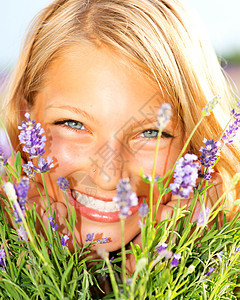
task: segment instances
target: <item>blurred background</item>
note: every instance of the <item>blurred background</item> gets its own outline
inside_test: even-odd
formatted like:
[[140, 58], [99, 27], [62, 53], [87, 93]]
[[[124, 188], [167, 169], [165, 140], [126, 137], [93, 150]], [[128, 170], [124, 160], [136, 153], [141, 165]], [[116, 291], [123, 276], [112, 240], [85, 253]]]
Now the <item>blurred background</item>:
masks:
[[[224, 69], [235, 83], [238, 89], [238, 95], [240, 90], [240, 20], [239, 16], [240, 6], [240, 0], [184, 0], [196, 10], [208, 30], [213, 45]], [[4, 93], [7, 80], [13, 69], [16, 63], [21, 45], [23, 39], [29, 23], [37, 12], [51, 2], [51, 0], [0, 0], [0, 82], [0, 102], [4, 97]]]

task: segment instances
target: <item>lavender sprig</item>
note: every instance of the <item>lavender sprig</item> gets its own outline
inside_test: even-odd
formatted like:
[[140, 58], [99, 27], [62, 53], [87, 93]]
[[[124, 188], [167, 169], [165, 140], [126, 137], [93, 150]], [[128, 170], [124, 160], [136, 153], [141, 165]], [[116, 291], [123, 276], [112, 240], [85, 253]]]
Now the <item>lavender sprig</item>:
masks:
[[165, 103], [163, 104], [162, 104], [158, 112], [158, 114], [157, 118], [158, 122], [157, 127], [161, 130], [163, 130], [166, 126], [170, 120], [172, 114], [171, 109], [171, 105], [169, 103]]
[[66, 191], [70, 186], [70, 185], [68, 181], [68, 180], [61, 176], [61, 177], [58, 178], [57, 183], [61, 190]]
[[41, 156], [45, 153], [44, 146], [45, 146], [46, 136], [42, 134], [44, 133], [44, 129], [42, 128], [41, 127], [40, 123], [36, 123], [36, 121], [30, 119], [30, 115], [29, 113], [25, 113], [26, 121], [23, 121], [21, 126], [18, 127], [21, 131], [19, 135], [20, 144], [24, 144], [23, 149], [23, 151], [29, 154], [30, 155], [30, 159]]
[[0, 148], [0, 167], [4, 167], [7, 163], [7, 159], [4, 153], [3, 154], [3, 150], [2, 152]]
[[188, 153], [184, 155], [186, 156], [180, 158], [177, 163], [175, 168], [174, 175], [174, 183], [169, 184], [169, 187], [174, 195], [178, 195], [184, 198], [188, 198], [190, 193], [196, 185], [196, 180], [198, 177], [199, 164], [193, 161], [197, 160], [197, 156], [193, 154], [188, 154]]
[[[225, 143], [225, 144], [229, 144], [233, 142], [234, 139], [238, 133], [240, 126], [240, 112], [237, 112], [234, 108], [231, 112], [233, 119], [233, 120], [229, 125], [225, 132], [225, 133], [222, 138]], [[240, 110], [240, 102], [238, 102], [237, 105], [239, 108]]]
[[117, 186], [117, 196], [113, 197], [113, 201], [116, 203], [120, 210], [120, 212], [119, 214], [121, 218], [124, 218], [130, 215], [131, 214], [131, 210], [130, 212], [131, 207], [139, 205], [138, 204], [138, 198], [135, 192], [132, 192], [132, 190], [131, 186], [129, 182], [129, 178], [124, 178], [126, 179], [121, 179], [119, 184]]
[[0, 249], [0, 268], [3, 272], [5, 270], [5, 266], [6, 266], [5, 262], [5, 258], [6, 254], [4, 249]]
[[219, 102], [220, 102], [221, 98], [218, 94], [217, 96], [216, 96], [211, 100], [210, 100], [207, 104], [202, 110], [202, 116], [209, 116], [212, 111]]

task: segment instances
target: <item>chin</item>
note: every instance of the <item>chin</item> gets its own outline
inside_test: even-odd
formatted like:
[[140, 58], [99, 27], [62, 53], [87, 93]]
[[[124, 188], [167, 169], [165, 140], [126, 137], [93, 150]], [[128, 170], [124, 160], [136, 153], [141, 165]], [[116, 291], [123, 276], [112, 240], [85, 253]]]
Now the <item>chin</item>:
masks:
[[[111, 252], [121, 249], [121, 226], [120, 222], [108, 223], [101, 223], [93, 221], [81, 216], [77, 216], [76, 221], [75, 228], [75, 232], [74, 230], [76, 240], [80, 247], [87, 243], [95, 242], [91, 249], [92, 250], [96, 250], [100, 248], [105, 248], [106, 251]], [[138, 224], [138, 220], [139, 218], [137, 213], [133, 215], [128, 217], [125, 221], [125, 231], [124, 235], [125, 245], [129, 243], [140, 231]]]

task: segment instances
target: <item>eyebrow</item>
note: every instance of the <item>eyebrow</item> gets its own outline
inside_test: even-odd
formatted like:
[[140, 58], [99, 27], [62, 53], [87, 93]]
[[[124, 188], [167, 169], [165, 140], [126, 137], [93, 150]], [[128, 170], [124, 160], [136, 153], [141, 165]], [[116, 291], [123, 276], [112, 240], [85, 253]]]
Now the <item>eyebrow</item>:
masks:
[[60, 109], [67, 110], [74, 113], [78, 114], [95, 123], [100, 123], [91, 115], [90, 115], [85, 111], [79, 108], [67, 105], [59, 106], [50, 105], [45, 108], [47, 109], [52, 108], [56, 109]]
[[[99, 121], [95, 119], [92, 115], [89, 114], [85, 111], [79, 108], [73, 106], [65, 105], [58, 106], [52, 105], [50, 105], [45, 108], [47, 109], [51, 108], [56, 109], [60, 109], [67, 110], [74, 113], [78, 114], [93, 122], [97, 124], [99, 124]], [[126, 131], [126, 126], [127, 128], [127, 130], [132, 130], [137, 126], [143, 126], [147, 124], [157, 123], [157, 113], [156, 116], [153, 116], [149, 118], [141, 119], [143, 120], [138, 120], [134, 117], [130, 117], [127, 123], [130, 123], [128, 126], [124, 125]]]

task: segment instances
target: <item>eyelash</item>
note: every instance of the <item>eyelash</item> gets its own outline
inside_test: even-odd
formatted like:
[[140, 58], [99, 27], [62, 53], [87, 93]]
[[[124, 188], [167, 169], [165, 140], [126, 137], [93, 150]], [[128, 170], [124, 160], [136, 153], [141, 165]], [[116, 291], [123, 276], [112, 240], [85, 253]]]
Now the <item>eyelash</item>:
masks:
[[[66, 129], [75, 131], [79, 132], [79, 130], [83, 130], [83, 127], [86, 131], [87, 130], [83, 124], [83, 123], [80, 122], [75, 120], [67, 119], [65, 120], [56, 121], [52, 124], [57, 125], [59, 125], [66, 128]], [[83, 126], [80, 128], [74, 128], [66, 124], [67, 122], [78, 123], [76, 124], [80, 124]], [[164, 131], [163, 130], [161, 138], [173, 138], [174, 136]], [[157, 133], [156, 136], [155, 136], [151, 138], [155, 138], [157, 137], [158, 131], [159, 130], [153, 129], [146, 129], [148, 130], [144, 130], [141, 134], [148, 132], [148, 131], [155, 132]]]
[[[65, 120], [56, 121], [52, 124], [56, 125], [59, 125], [69, 130], [73, 130], [74, 131], [79, 132], [79, 130], [87, 130], [83, 124], [83, 123], [80, 122], [75, 120], [69, 119]], [[80, 124], [83, 126], [80, 128], [74, 128], [66, 124], [67, 122], [71, 123], [69, 122]]]
[[[162, 131], [161, 139], [162, 138], [172, 138], [175, 137], [170, 134], [164, 131]], [[154, 129], [146, 129], [148, 130], [144, 130], [141, 134], [142, 134], [149, 131], [154, 132], [156, 132], [156, 136], [152, 137], [153, 138], [157, 138], [158, 132], [158, 130]]]

